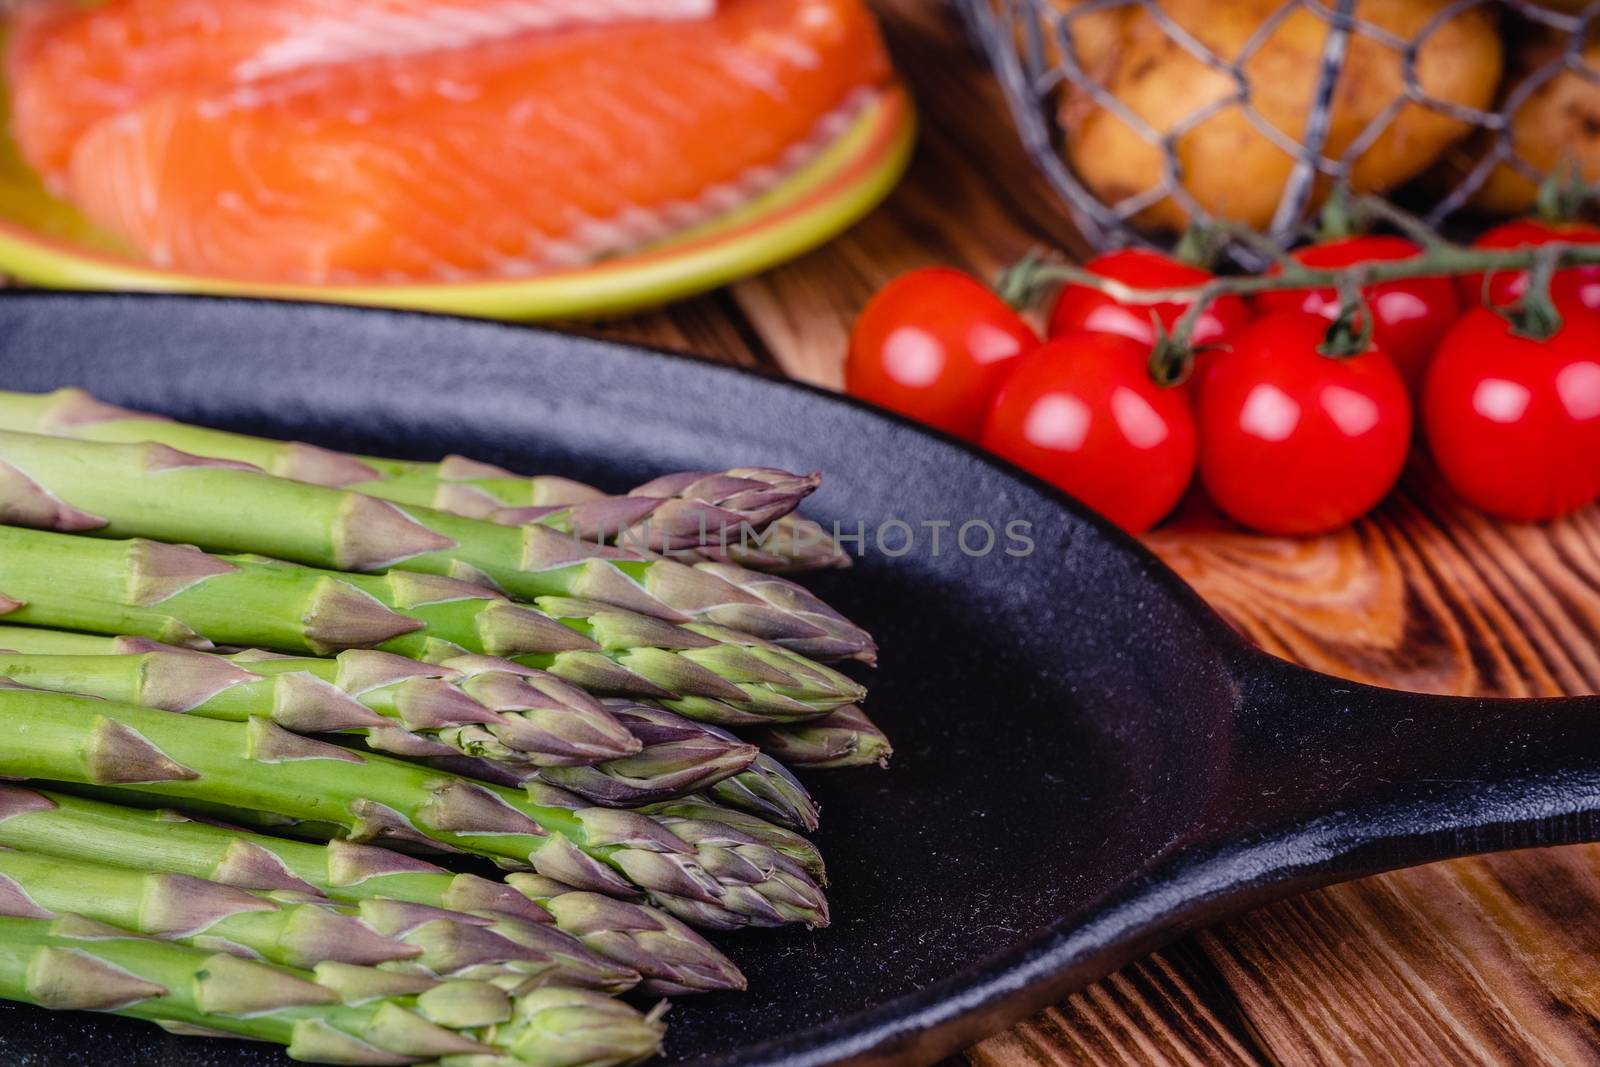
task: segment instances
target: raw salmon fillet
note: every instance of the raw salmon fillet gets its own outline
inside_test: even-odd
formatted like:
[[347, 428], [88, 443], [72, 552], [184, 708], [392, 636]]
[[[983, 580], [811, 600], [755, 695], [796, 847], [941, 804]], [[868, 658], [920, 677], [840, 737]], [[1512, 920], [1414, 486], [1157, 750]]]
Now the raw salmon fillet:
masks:
[[715, 11], [715, 0], [105, 0], [95, 5], [68, 0], [28, 0], [11, 19], [7, 63], [15, 135], [29, 163], [57, 183], [81, 134], [102, 118], [131, 109], [159, 92], [208, 88], [251, 81], [307, 67], [370, 57], [466, 47], [488, 40], [567, 26], [706, 18]]
[[632, 247], [728, 209], [774, 183], [831, 137], [891, 71], [874, 22], [859, 0], [726, 0], [711, 18], [666, 24], [623, 23], [524, 35], [462, 49], [321, 66], [209, 92], [167, 92], [90, 128], [73, 151], [66, 188], [81, 209], [161, 266], [242, 278], [319, 283], [519, 276]]

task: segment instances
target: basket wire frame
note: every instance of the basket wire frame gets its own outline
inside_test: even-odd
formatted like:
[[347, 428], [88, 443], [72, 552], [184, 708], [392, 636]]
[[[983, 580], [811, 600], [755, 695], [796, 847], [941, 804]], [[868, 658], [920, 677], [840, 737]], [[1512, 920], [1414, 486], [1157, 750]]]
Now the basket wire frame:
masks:
[[[1408, 106], [1417, 105], [1457, 120], [1470, 127], [1463, 138], [1488, 135], [1480, 157], [1462, 177], [1417, 214], [1434, 230], [1462, 221], [1472, 198], [1502, 164], [1538, 186], [1548, 176], [1515, 149], [1511, 121], [1534, 92], [1565, 71], [1600, 87], [1600, 71], [1585, 63], [1582, 54], [1600, 12], [1600, 0], [1594, 0], [1577, 13], [1557, 11], [1526, 0], [1456, 0], [1441, 7], [1412, 38], [1403, 38], [1355, 14], [1357, 0], [1285, 0], [1253, 32], [1230, 63], [1165, 13], [1159, 0], [1086, 0], [1063, 10], [1050, 0], [953, 0], [974, 40], [996, 75], [1027, 153], [1063, 199], [1078, 230], [1098, 249], [1132, 246], [1160, 247], [1158, 236], [1140, 230], [1134, 222], [1140, 213], [1169, 197], [1200, 225], [1220, 221], [1186, 190], [1176, 145], [1183, 135], [1220, 112], [1237, 107], [1254, 129], [1293, 160], [1291, 170], [1263, 240], [1230, 243], [1228, 253], [1240, 266], [1255, 270], [1265, 265], [1273, 249], [1285, 251], [1304, 236], [1318, 181], [1337, 187], [1348, 179], [1353, 166]], [[1080, 67], [1075, 44], [1076, 22], [1095, 13], [1138, 6], [1188, 55], [1231, 80], [1233, 93], [1196, 109], [1163, 133], [1151, 127]], [[1560, 49], [1500, 92], [1495, 110], [1480, 110], [1428, 95], [1417, 78], [1417, 54], [1438, 29], [1473, 8], [1501, 9], [1558, 34]], [[1112, 114], [1161, 152], [1161, 178], [1147, 189], [1115, 202], [1104, 201], [1081, 180], [1061, 153], [1055, 103], [1058, 92], [1069, 86]], [[1244, 67], [1288, 17], [1303, 9], [1329, 25], [1301, 139], [1289, 136], [1255, 109]], [[1404, 90], [1376, 114], [1337, 157], [1326, 154], [1335, 92], [1354, 36], [1374, 41], [1397, 55]]]

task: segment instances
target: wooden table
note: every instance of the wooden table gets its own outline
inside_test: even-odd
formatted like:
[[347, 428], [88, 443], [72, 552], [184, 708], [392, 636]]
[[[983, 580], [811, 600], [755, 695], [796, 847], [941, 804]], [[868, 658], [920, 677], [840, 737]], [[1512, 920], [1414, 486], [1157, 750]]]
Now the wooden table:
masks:
[[[985, 1067], [1031, 1063], [1217, 1063], [1550, 1064], [1600, 1063], [1600, 845], [1515, 853], [1407, 870], [1294, 898], [1185, 940], [970, 1051], [969, 1059]], [[1600, 688], [1600, 509], [1542, 528], [1493, 523], [1459, 507], [1420, 461], [1400, 492], [1376, 516], [1343, 533], [1311, 541], [1282, 541], [1238, 533], [1196, 503], [1148, 542], [1238, 626], [1268, 649], [1309, 666], [1376, 684], [1451, 694], [1590, 694]], [[879, 4], [924, 113], [924, 136], [911, 175], [889, 204], [843, 239], [783, 269], [666, 311], [606, 325], [603, 333], [693, 350], [836, 387], [849, 321], [875, 288], [901, 270], [929, 263], [955, 264], [985, 275], [1039, 242], [1081, 251], [1053, 198], [1020, 153], [996, 92], [961, 39], [953, 18], [932, 0], [886, 0]]]

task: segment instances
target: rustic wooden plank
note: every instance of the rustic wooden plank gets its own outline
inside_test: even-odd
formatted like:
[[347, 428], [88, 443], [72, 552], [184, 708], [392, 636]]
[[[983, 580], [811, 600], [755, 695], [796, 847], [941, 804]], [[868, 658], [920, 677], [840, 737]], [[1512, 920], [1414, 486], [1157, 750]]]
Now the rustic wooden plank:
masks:
[[1234, 1008], [1236, 1002], [1207, 957], [1191, 942], [1185, 942], [1135, 965], [969, 1051], [968, 1058], [976, 1067], [1013, 1067], [1020, 1064], [1049, 1067], [1083, 1064], [1101, 1067], [1146, 1062], [1182, 1064], [1192, 1067], [1252, 1067], [1269, 1062]]
[[[968, 1052], [979, 1067], [1056, 1067], [1071, 1064], [1600, 1064], [1600, 855], [1600, 847], [1582, 846], [1437, 864], [1324, 890], [1265, 908], [1176, 944]], [[1495, 523], [1458, 506], [1421, 459], [1399, 493], [1374, 516], [1339, 534], [1302, 541], [1256, 537], [1229, 526], [1197, 498], [1148, 542], [1233, 623], [1266, 648], [1300, 663], [1357, 680], [1428, 692], [1520, 696], [1600, 692], [1600, 508], [1542, 528]], [[1025, 162], [996, 93], [946, 9], [928, 0], [882, 0], [878, 5], [922, 111], [924, 134], [908, 179], [882, 209], [836, 243], [722, 294], [599, 327], [610, 335], [693, 350], [748, 365], [774, 365], [809, 381], [836, 386], [850, 319], [878, 285], [900, 271], [928, 263], [951, 264], [986, 275], [1041, 242], [1082, 254], [1048, 187]]]
[[720, 291], [675, 304], [666, 308], [593, 324], [581, 325], [576, 328], [618, 340], [707, 355], [737, 365], [774, 371], [780, 369], [771, 351], [741, 312], [728, 291]]
[[1146, 542], [1231, 621], [1264, 648], [1308, 666], [1368, 683], [1445, 694], [1523, 696], [1591, 693], [1600, 690], [1600, 659], [1593, 640], [1600, 627], [1600, 577], [1595, 558], [1600, 539], [1594, 508], [1546, 527], [1498, 523], [1458, 504], [1420, 457], [1403, 486], [1375, 515], [1343, 532], [1308, 540], [1266, 538], [1239, 531], [1195, 499], [1181, 519], [1149, 535]]
[[1446, 694], [1525, 696], [1600, 692], [1600, 652], [1593, 639], [1600, 630], [1600, 516], [1594, 508], [1543, 526], [1495, 522], [1458, 503], [1423, 459], [1418, 457], [1401, 492], [1368, 519], [1341, 533], [1303, 541], [1258, 537], [1233, 529], [1197, 501], [1179, 521], [1151, 534], [1146, 541], [1232, 622], [1270, 651], [1331, 673], [1375, 684]]
[[1600, 1062], [1595, 975], [1596, 925], [1590, 920], [1600, 887], [1600, 851], [1587, 845], [1438, 864], [1290, 900], [1200, 936], [1201, 943], [1240, 996], [1260, 1038], [1277, 1062], [1394, 1064], [1453, 1063], [1579, 1064]]

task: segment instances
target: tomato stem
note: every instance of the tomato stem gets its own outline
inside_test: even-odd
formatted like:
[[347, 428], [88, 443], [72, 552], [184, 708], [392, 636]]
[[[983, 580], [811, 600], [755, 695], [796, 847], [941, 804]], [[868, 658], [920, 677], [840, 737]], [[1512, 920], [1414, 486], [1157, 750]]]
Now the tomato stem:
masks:
[[1036, 246], [1032, 248], [1017, 262], [1001, 270], [993, 285], [994, 291], [1006, 304], [1019, 313], [1026, 311], [1039, 300], [1043, 292], [1059, 281], [1048, 269], [1054, 262], [1046, 251]]
[[1569, 223], [1577, 218], [1583, 206], [1595, 192], [1585, 181], [1580, 167], [1574, 159], [1567, 157], [1555, 166], [1539, 185], [1535, 202], [1535, 210], [1541, 219], [1553, 224]]
[[1447, 253], [1462, 246], [1453, 245], [1420, 219], [1379, 197], [1360, 197], [1353, 202], [1350, 209], [1360, 220], [1364, 229], [1370, 229], [1373, 225], [1381, 223], [1389, 225], [1424, 249], [1436, 253]]
[[1552, 298], [1551, 286], [1559, 258], [1544, 253], [1555, 245], [1541, 247], [1537, 252], [1534, 264], [1529, 271], [1527, 287], [1520, 301], [1510, 307], [1494, 309], [1508, 321], [1514, 334], [1538, 341], [1546, 341], [1561, 329], [1562, 317]]
[[[1232, 296], [1247, 297], [1266, 292], [1340, 288], [1354, 269], [1362, 271], [1362, 286], [1409, 279], [1479, 274], [1518, 273], [1532, 270], [1543, 257], [1553, 269], [1600, 264], [1600, 243], [1551, 242], [1534, 249], [1479, 249], [1453, 243], [1431, 233], [1425, 225], [1377, 199], [1363, 196], [1354, 202], [1356, 212], [1396, 225], [1424, 247], [1415, 257], [1360, 264], [1358, 268], [1312, 268], [1279, 253], [1278, 270], [1271, 274], [1216, 277], [1200, 285], [1147, 289], [1109, 278], [1049, 255], [1022, 260], [1012, 271], [1023, 271], [1029, 284], [1029, 297], [1037, 297], [1045, 286], [1081, 284], [1128, 305], [1189, 304], [1185, 312], [1171, 332], [1174, 343], [1191, 336], [1194, 324], [1221, 297]], [[1243, 227], [1235, 228], [1242, 238]]]
[[1367, 220], [1357, 217], [1348, 184], [1341, 182], [1332, 192], [1318, 217], [1315, 238], [1319, 243], [1347, 239], [1365, 232]]
[[1187, 228], [1173, 249], [1173, 257], [1181, 263], [1209, 271], [1213, 269], [1232, 236], [1223, 228], [1196, 220]]
[[1155, 340], [1148, 362], [1148, 370], [1153, 381], [1162, 388], [1176, 387], [1187, 381], [1192, 374], [1196, 352], [1192, 345], [1169, 334], [1159, 319], [1153, 318]]
[[1326, 331], [1324, 340], [1317, 350], [1323, 355], [1337, 359], [1351, 358], [1367, 351], [1373, 343], [1374, 319], [1364, 292], [1367, 283], [1364, 263], [1346, 271], [1338, 289], [1340, 304], [1339, 312]]

